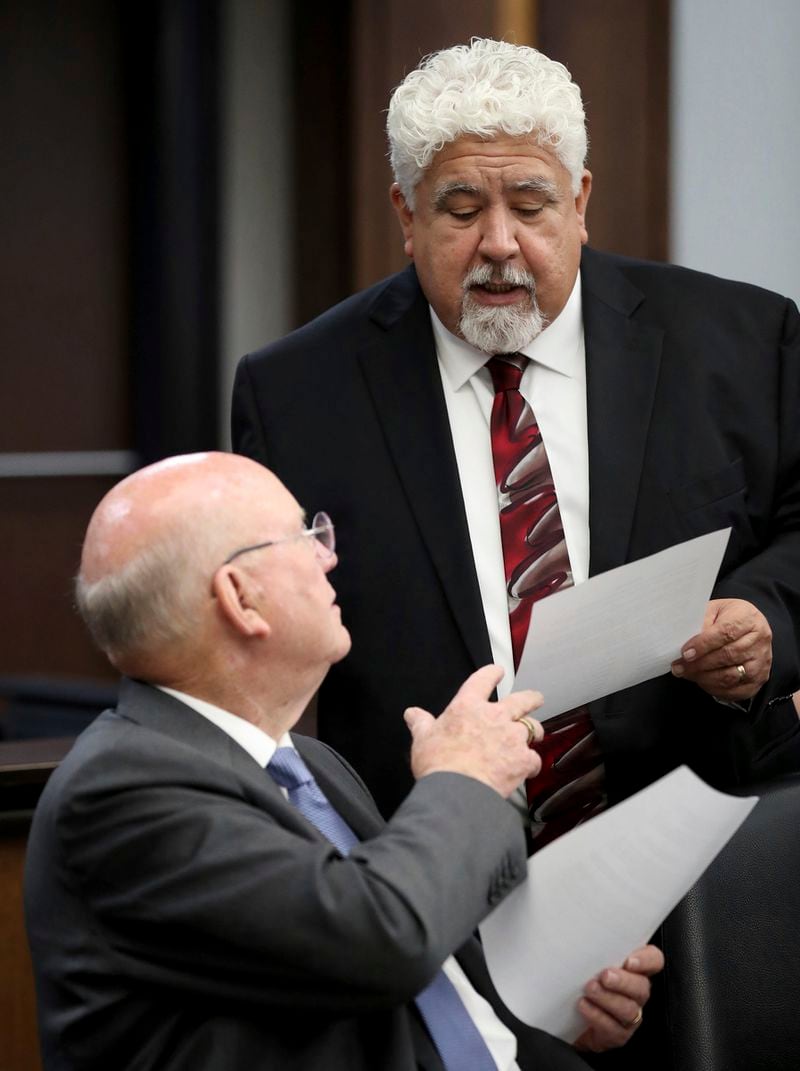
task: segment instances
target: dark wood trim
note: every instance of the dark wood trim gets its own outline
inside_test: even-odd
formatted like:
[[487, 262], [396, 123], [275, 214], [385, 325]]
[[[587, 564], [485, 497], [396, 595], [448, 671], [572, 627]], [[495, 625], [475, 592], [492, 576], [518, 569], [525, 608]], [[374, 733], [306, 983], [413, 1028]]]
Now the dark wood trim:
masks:
[[294, 266], [294, 326], [304, 323], [352, 292], [353, 229], [350, 218], [355, 206], [349, 203], [351, 176], [349, 98], [352, 91], [350, 37], [352, 6], [349, 2], [329, 4], [291, 3], [290, 36], [292, 62], [291, 77], [293, 202]]
[[219, 437], [218, 375], [219, 349], [219, 74], [220, 60], [218, 3], [189, 0], [145, 0], [121, 9], [126, 94], [132, 226], [132, 316], [134, 444], [144, 463], [175, 453], [215, 448]]

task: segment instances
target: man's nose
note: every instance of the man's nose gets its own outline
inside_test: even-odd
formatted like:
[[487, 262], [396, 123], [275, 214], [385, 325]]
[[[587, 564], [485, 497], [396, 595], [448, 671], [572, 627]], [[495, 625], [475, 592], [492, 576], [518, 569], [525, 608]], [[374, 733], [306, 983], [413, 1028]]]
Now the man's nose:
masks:
[[516, 236], [516, 221], [508, 210], [498, 206], [485, 212], [482, 221], [483, 228], [478, 252], [488, 260], [497, 261], [505, 261], [516, 255], [520, 251]]
[[319, 556], [321, 560], [321, 564], [324, 572], [327, 573], [334, 569], [338, 562], [338, 558], [335, 551], [328, 551], [321, 543], [317, 543]]

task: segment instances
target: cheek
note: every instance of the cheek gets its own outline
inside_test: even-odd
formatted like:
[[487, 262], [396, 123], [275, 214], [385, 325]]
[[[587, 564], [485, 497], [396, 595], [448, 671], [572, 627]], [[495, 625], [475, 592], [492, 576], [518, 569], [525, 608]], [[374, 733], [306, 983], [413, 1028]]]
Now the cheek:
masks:
[[524, 258], [542, 288], [560, 284], [563, 279], [574, 274], [580, 259], [580, 244], [574, 232], [566, 233], [558, 231], [547, 235], [539, 235], [528, 240], [522, 248]]
[[430, 288], [453, 301], [460, 302], [463, 280], [472, 265], [473, 243], [465, 241], [460, 235], [445, 234], [439, 242], [428, 247], [427, 255], [424, 259], [424, 269]]

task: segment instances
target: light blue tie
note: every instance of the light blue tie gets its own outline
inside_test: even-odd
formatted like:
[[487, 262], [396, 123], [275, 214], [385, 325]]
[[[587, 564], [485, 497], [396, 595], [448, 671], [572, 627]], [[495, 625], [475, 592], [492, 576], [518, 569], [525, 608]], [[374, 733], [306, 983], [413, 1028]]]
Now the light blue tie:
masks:
[[[428, 987], [416, 996], [416, 1004], [440, 1055], [447, 1071], [497, 1071], [496, 1065], [482, 1037], [446, 974], [440, 970]], [[277, 748], [267, 769], [277, 783], [287, 789], [290, 802], [345, 856], [357, 842], [358, 838], [324, 795], [298, 752], [292, 747]]]

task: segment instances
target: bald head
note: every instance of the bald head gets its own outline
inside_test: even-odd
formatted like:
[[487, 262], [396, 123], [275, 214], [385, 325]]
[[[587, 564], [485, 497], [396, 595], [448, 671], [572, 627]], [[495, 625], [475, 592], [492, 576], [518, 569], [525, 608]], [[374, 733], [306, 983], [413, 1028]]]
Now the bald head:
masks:
[[192, 541], [198, 545], [210, 544], [248, 522], [241, 514], [241, 506], [247, 508], [256, 493], [264, 505], [274, 498], [280, 503], [288, 493], [276, 477], [257, 463], [234, 454], [216, 453], [199, 453], [169, 458], [142, 469], [120, 482], [103, 498], [92, 516], [84, 543], [81, 564], [81, 576], [90, 583], [124, 568], [140, 554], [166, 538], [194, 535]]
[[300, 512], [293, 498], [274, 475], [253, 461], [233, 454], [207, 453], [170, 458], [138, 471], [114, 487], [97, 506], [86, 533], [76, 590], [78, 606], [98, 645], [123, 672], [135, 672], [156, 653], [189, 641], [203, 622], [203, 609], [210, 597], [210, 581], [215, 571], [231, 550], [261, 536], [272, 518]]

